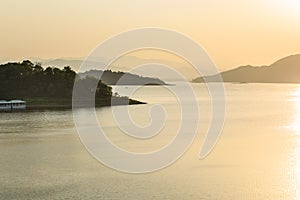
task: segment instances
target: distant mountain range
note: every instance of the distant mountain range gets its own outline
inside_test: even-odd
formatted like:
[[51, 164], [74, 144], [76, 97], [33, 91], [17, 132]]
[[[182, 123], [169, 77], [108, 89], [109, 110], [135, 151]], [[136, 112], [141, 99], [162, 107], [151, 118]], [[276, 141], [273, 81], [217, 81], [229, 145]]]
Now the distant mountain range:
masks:
[[[180, 60], [176, 60], [157, 58], [144, 58], [130, 55], [128, 56], [123, 56], [112, 64], [108, 68], [114, 71], [132, 71], [134, 68], [134, 73], [149, 77], [158, 77], [164, 80], [171, 81], [178, 80], [178, 77], [174, 77], [172, 73], [167, 69], [155, 66], [156, 63], [161, 64], [177, 70], [180, 72], [184, 72], [184, 74], [188, 80], [193, 79], [196, 75], [189, 63], [180, 62]], [[78, 57], [80, 58], [59, 58], [53, 59], [31, 58], [25, 58], [35, 62], [39, 62], [43, 67], [54, 66], [63, 69], [63, 67], [68, 66], [72, 67], [76, 72], [83, 72], [87, 70], [101, 70], [105, 69], [110, 62], [109, 58], [91, 58], [87, 59]], [[135, 68], [142, 65], [149, 64], [150, 63], [155, 63], [154, 65], [149, 66], [145, 67]], [[81, 70], [84, 69], [84, 71]]]
[[[222, 77], [224, 82], [250, 83], [300, 83], [300, 54], [296, 55], [289, 56], [279, 60], [270, 66], [266, 66], [256, 67], [249, 65], [240, 67], [220, 73]], [[204, 77], [207, 82], [214, 80], [216, 75], [211, 75], [213, 76], [200, 77], [193, 79], [192, 82], [204, 82]]]
[[[68, 59], [62, 58], [60, 59], [39, 60], [43, 66], [54, 66], [62, 68], [65, 66], [71, 66], [75, 68], [75, 69], [79, 69], [82, 64], [84, 64], [84, 68], [90, 68], [91, 70], [84, 72], [77, 73], [82, 77], [88, 76], [98, 78], [101, 74], [101, 79], [103, 83], [110, 85], [117, 85], [115, 84], [122, 85], [166, 85], [166, 83], [158, 78], [154, 78], [143, 76], [138, 75], [130, 73], [118, 71], [104, 70], [106, 71], [100, 70], [95, 70], [96, 67], [102, 67], [106, 66], [109, 61], [104, 59], [99, 58], [91, 59], [85, 62], [81, 59]], [[135, 57], [131, 56], [126, 59], [125, 65], [134, 65], [138, 63], [138, 61], [145, 62], [145, 60]], [[122, 67], [122, 71], [127, 69], [126, 67]], [[111, 67], [116, 68], [115, 65]]]
[[[70, 66], [74, 68], [76, 70], [78, 70], [81, 65], [82, 65], [83, 61], [84, 60], [78, 59], [69, 59], [57, 58], [59, 59], [43, 60], [41, 62], [43, 66], [54, 66], [62, 68], [66, 66]], [[97, 61], [96, 59], [94, 60], [88, 61], [85, 63], [85, 67], [95, 67], [104, 66], [107, 64], [103, 61]]]
[[100, 70], [91, 70], [86, 72], [80, 73], [78, 75], [83, 78], [88, 77], [93, 77], [97, 78], [101, 76], [101, 78], [102, 82], [108, 85], [167, 85], [165, 82], [157, 78], [145, 77], [134, 74], [123, 72], [119, 72], [121, 71], [116, 72], [109, 70], [102, 71]]

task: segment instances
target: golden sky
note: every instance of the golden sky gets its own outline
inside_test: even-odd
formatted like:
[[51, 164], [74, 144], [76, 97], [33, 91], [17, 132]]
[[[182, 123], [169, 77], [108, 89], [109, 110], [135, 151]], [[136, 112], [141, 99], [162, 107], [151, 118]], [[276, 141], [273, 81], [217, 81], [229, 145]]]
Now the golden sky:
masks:
[[48, 58], [71, 57], [86, 57], [101, 41], [121, 32], [142, 27], [158, 27], [176, 30], [190, 37], [205, 48], [218, 67], [222, 69], [230, 68], [245, 64], [259, 65], [270, 64], [280, 58], [288, 55], [300, 53], [300, 0], [294, 0], [170, 0], [47, 0], [0, 0], [0, 23], [1, 27], [0, 38], [0, 60], [18, 60], [30, 57]]

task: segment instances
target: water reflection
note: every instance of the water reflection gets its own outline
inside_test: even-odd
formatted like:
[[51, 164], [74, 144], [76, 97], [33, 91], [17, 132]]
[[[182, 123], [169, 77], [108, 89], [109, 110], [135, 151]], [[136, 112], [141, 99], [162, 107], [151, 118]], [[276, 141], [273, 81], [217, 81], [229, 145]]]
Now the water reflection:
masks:
[[[209, 125], [210, 112], [209, 107], [210, 98], [204, 95], [206, 90], [204, 84], [194, 84], [195, 90], [199, 92], [200, 111], [202, 120], [199, 129], [199, 136], [191, 147], [177, 163], [161, 171], [140, 176], [119, 173], [105, 167], [93, 159], [86, 151], [77, 136], [75, 131], [70, 131], [74, 126], [72, 111], [48, 111], [13, 113], [0, 113], [0, 188], [4, 188], [0, 198], [7, 199], [23, 199], [25, 194], [30, 199], [65, 199], [69, 198], [96, 199], [102, 198], [117, 199], [159, 199], [222, 199], [227, 200], [238, 199], [261, 200], [270, 199], [295, 200], [300, 198], [300, 85], [284, 84], [226, 84], [228, 97], [227, 102], [227, 119], [221, 139], [211, 155], [203, 160], [199, 160], [197, 156], [202, 143], [204, 134]], [[159, 148], [169, 142], [172, 137], [173, 129], [177, 127], [180, 115], [179, 111], [175, 109], [177, 101], [171, 101], [165, 91], [156, 87], [144, 87], [133, 97], [150, 103], [142, 107], [133, 105], [131, 112], [133, 118], [137, 123], [146, 124], [148, 118], [140, 117], [143, 112], [147, 114], [151, 103], [160, 103], [167, 104], [170, 119], [166, 125], [165, 134], [160, 134], [153, 139], [133, 142], [116, 127], [109, 107], [97, 109], [98, 119], [102, 126], [108, 130], [107, 136], [115, 144], [129, 151], [136, 152], [148, 152]]]
[[293, 118], [290, 126], [289, 126], [291, 130], [291, 143], [293, 148], [291, 148], [291, 152], [289, 161], [290, 167], [289, 173], [288, 174], [290, 178], [289, 189], [288, 187], [289, 193], [294, 193], [294, 199], [300, 199], [300, 190], [299, 192], [300, 184], [300, 87], [296, 86], [298, 87], [293, 91], [291, 93], [292, 98], [290, 98], [290, 102], [292, 107], [291, 111], [293, 112], [292, 114]]
[[289, 127], [290, 127], [295, 135], [300, 135], [300, 87], [295, 88], [291, 93], [291, 98], [288, 99], [289, 103], [291, 107], [290, 111], [291, 113], [292, 118], [291, 120], [292, 122]]

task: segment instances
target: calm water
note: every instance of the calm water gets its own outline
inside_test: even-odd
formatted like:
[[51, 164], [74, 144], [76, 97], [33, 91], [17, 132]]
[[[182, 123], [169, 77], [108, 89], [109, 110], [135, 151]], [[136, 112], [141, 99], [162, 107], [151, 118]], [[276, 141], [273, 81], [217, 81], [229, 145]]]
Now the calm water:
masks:
[[[221, 138], [213, 152], [204, 160], [198, 160], [199, 151], [210, 120], [211, 112], [210, 98], [204, 84], [193, 85], [197, 95], [200, 108], [200, 124], [197, 138], [187, 152], [174, 164], [160, 171], [146, 174], [135, 175], [118, 172], [104, 166], [93, 158], [85, 149], [78, 138], [75, 129], [71, 110], [0, 113], [0, 199], [63, 199], [67, 198], [88, 199], [224, 199], [228, 200], [237, 199], [300, 199], [300, 86], [284, 84], [226, 84], [227, 102], [227, 111], [225, 125]], [[161, 104], [165, 106], [167, 117], [167, 121], [160, 134], [148, 140], [136, 140], [123, 134], [116, 125], [112, 116], [111, 108], [97, 108], [97, 114], [99, 122], [110, 139], [120, 147], [132, 152], [148, 152], [162, 147], [172, 139], [180, 123], [180, 109], [176, 99], [172, 94], [162, 87], [155, 86], [140, 88], [133, 97], [150, 103], [148, 105], [129, 106], [132, 119], [140, 126], [144, 126], [152, 122], [148, 113], [150, 107], [154, 104]], [[125, 95], [131, 87], [124, 87], [116, 89], [121, 95]], [[86, 113], [86, 109], [81, 112]]]

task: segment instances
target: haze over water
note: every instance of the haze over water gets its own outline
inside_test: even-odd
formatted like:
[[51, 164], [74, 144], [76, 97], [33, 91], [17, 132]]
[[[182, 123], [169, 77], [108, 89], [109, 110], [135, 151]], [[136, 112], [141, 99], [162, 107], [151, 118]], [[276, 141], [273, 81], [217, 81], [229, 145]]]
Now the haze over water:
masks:
[[[300, 0], [255, 0], [248, 1], [224, 0], [154, 0], [142, 1], [78, 0], [66, 1], [50, 0], [36, 1], [0, 0], [0, 7], [0, 180], [0, 200], [21, 199], [126, 199], [225, 200], [300, 200], [300, 5]], [[198, 158], [209, 151], [217, 138], [224, 113], [226, 114], [224, 126], [219, 140], [208, 156], [203, 159]], [[99, 160], [117, 169], [133, 173], [124, 173], [106, 166], [92, 156], [97, 154], [103, 156]], [[177, 161], [168, 166], [184, 149], [190, 141], [191, 145]], [[82, 108], [95, 99], [96, 109]], [[98, 128], [97, 121], [106, 136], [91, 131]], [[131, 85], [149, 85], [139, 88], [132, 96], [131, 91], [137, 87]], [[199, 118], [195, 141], [191, 141], [197, 122]], [[184, 135], [176, 135], [182, 124], [184, 128]], [[136, 104], [110, 107], [112, 99], [117, 105]], [[224, 81], [226, 99], [222, 98], [223, 85]], [[108, 86], [117, 84], [123, 77], [122, 86]], [[127, 111], [121, 109], [128, 109], [130, 118], [126, 118]], [[125, 133], [124, 129], [136, 131]], [[97, 79], [101, 73], [101, 84]], [[79, 109], [65, 109], [73, 106]], [[163, 110], [167, 120], [163, 123], [164, 115]], [[206, 137], [208, 130], [213, 132]], [[226, 111], [222, 110], [226, 102]], [[196, 98], [191, 95], [195, 91]]]
[[[300, 86], [296, 84], [235, 84], [227, 83], [226, 87], [227, 105], [226, 119], [222, 136], [211, 154], [203, 160], [199, 160], [199, 151], [209, 124], [211, 112], [210, 97], [204, 84], [192, 84], [197, 96], [200, 112], [200, 122], [197, 138], [186, 153], [172, 165], [156, 172], [139, 175], [128, 174], [119, 172], [106, 167], [92, 157], [85, 149], [81, 143], [75, 129], [71, 110], [52, 110], [0, 113], [0, 182], [1, 194], [0, 199], [63, 199], [67, 198], [88, 199], [231, 199], [290, 199], [300, 199], [300, 175]], [[146, 105], [129, 106], [132, 119], [141, 126], [146, 125], [150, 122], [148, 111], [151, 105], [158, 104], [164, 105], [167, 112], [167, 121], [160, 134], [148, 140], [136, 140], [123, 134], [114, 122], [110, 107], [96, 108], [99, 122], [112, 142], [129, 151], [138, 152], [148, 152], [159, 148], [166, 144], [174, 137], [180, 121], [180, 110], [175, 97], [162, 86], [148, 86], [139, 89], [132, 98], [138, 99], [150, 103]], [[130, 86], [118, 87], [118, 93], [125, 96]], [[181, 83], [176, 83], [179, 88]]]

